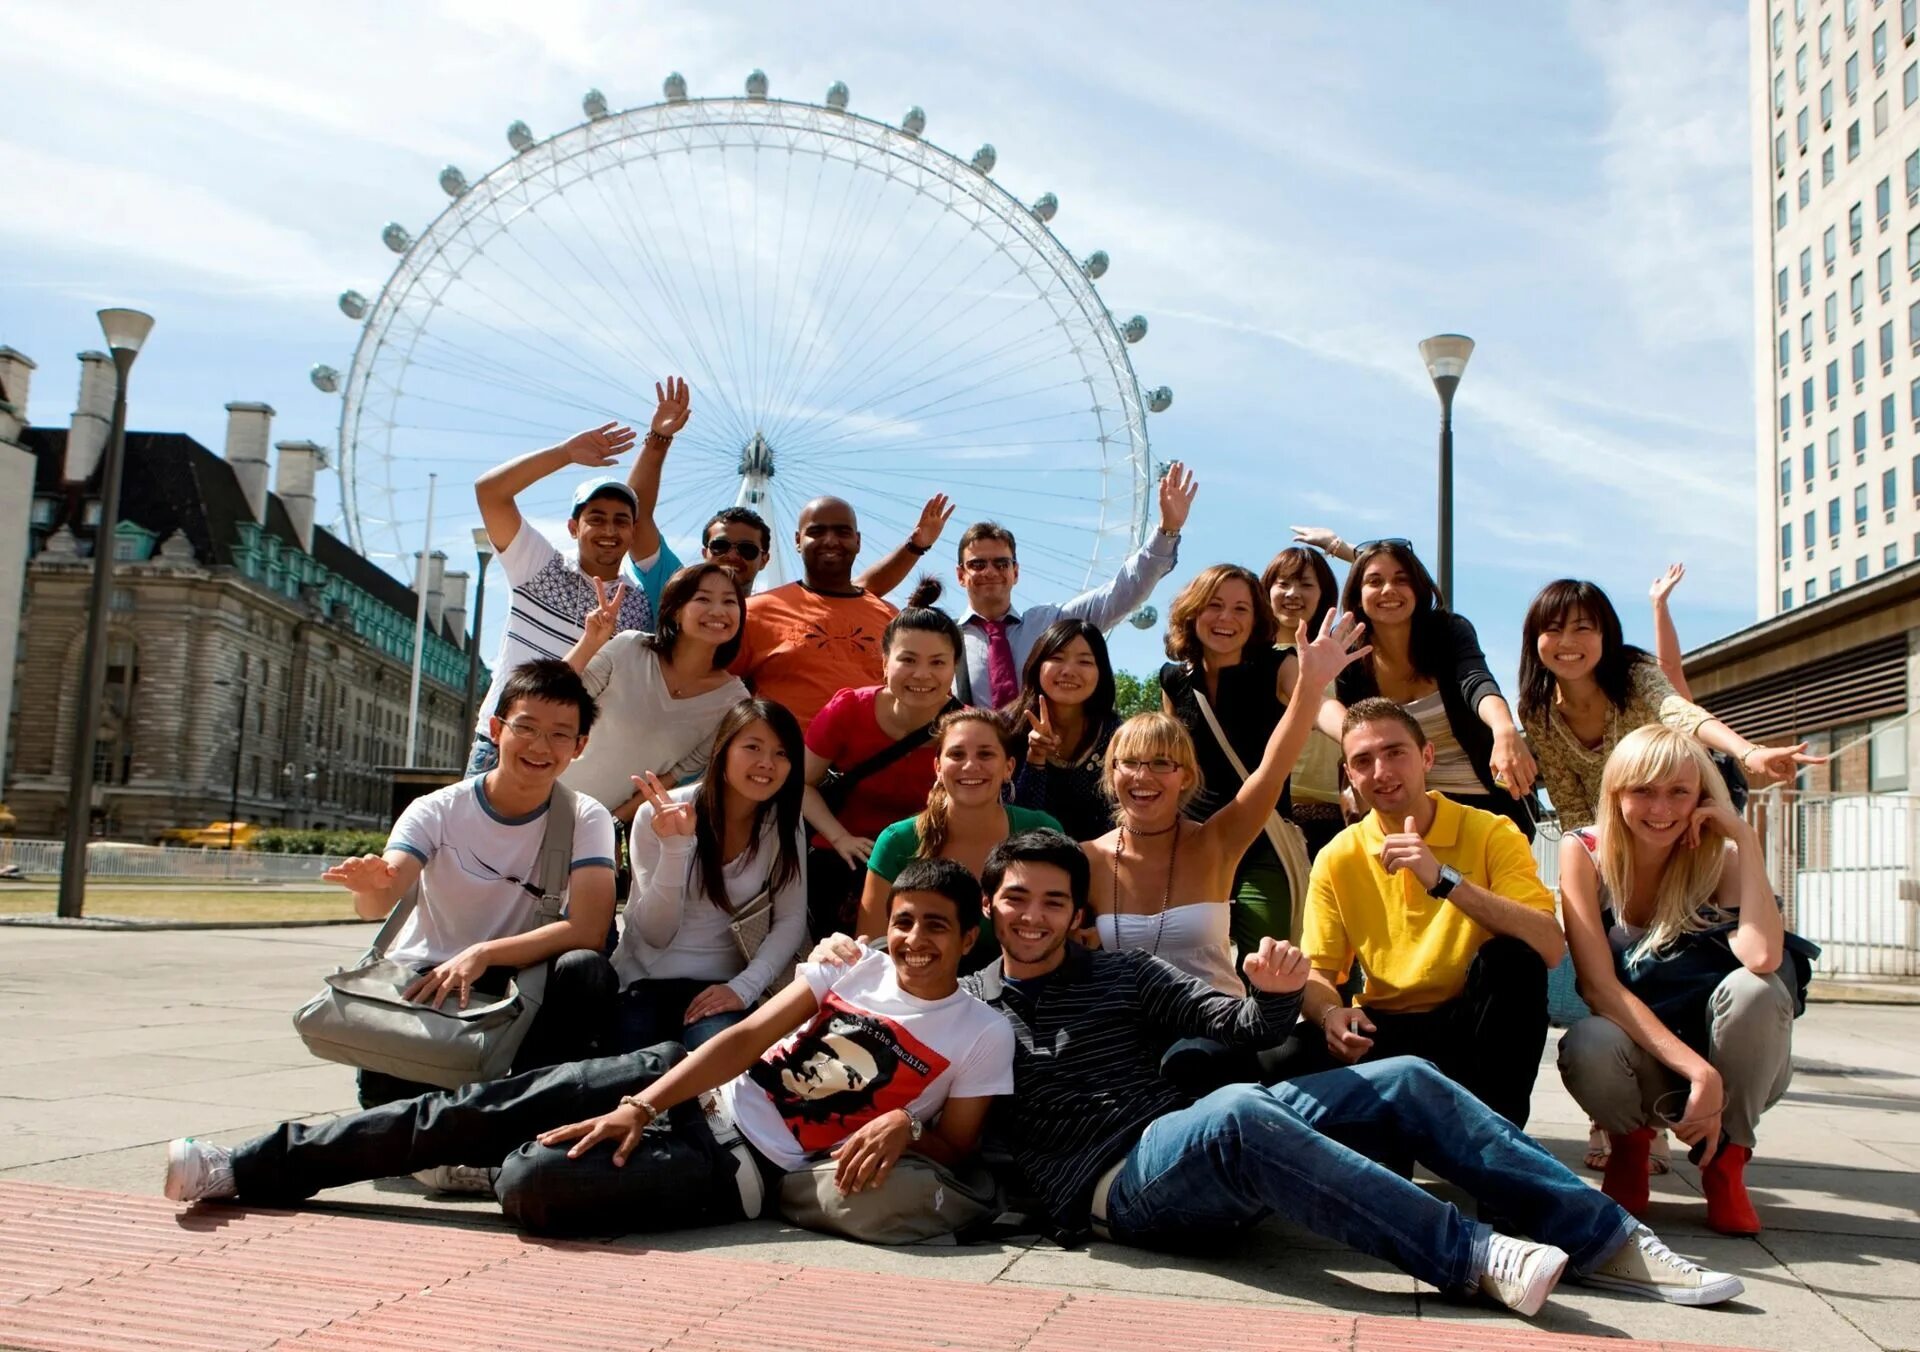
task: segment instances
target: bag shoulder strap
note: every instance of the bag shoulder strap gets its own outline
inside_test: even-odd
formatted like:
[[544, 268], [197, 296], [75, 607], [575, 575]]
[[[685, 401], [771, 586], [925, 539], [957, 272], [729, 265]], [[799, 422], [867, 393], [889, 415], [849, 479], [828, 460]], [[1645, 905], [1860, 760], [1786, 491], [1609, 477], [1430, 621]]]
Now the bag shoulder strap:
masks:
[[1216, 742], [1243, 783], [1248, 779], [1249, 773], [1242, 760], [1230, 742], [1196, 677], [1196, 681], [1192, 692], [1198, 706]]
[[399, 932], [418, 904], [421, 882], [417, 879], [393, 906], [371, 944], [369, 953], [376, 960], [383, 958]]
[[848, 769], [838, 778], [837, 787], [842, 791], [892, 765], [931, 740], [934, 728], [947, 713], [962, 707], [958, 699], [950, 698], [937, 715], [926, 724], [914, 730]]
[[577, 817], [577, 794], [569, 787], [556, 781], [549, 800], [547, 819], [543, 833], [538, 875], [542, 894], [537, 909], [535, 926], [548, 924], [560, 917], [565, 903], [571, 871], [574, 836]]

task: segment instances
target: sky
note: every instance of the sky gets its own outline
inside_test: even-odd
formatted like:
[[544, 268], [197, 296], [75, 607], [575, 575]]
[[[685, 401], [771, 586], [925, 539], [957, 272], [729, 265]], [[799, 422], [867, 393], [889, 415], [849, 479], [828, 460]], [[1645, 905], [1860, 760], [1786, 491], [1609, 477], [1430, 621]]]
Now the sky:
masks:
[[[1023, 200], [1058, 194], [1053, 231], [1076, 257], [1103, 248], [1114, 262], [1098, 289], [1115, 316], [1147, 315], [1150, 335], [1129, 352], [1142, 387], [1171, 386], [1175, 403], [1148, 421], [1153, 461], [1185, 460], [1201, 482], [1177, 572], [1153, 597], [1163, 612], [1179, 582], [1214, 561], [1261, 567], [1299, 522], [1327, 525], [1351, 540], [1404, 534], [1433, 557], [1437, 405], [1416, 344], [1434, 332], [1467, 332], [1479, 343], [1456, 401], [1456, 608], [1476, 622], [1496, 672], [1511, 691], [1526, 601], [1553, 577], [1590, 577], [1609, 590], [1634, 641], [1651, 642], [1646, 586], [1671, 560], [1689, 567], [1673, 608], [1688, 647], [1755, 620], [1746, 5], [1736, 0], [1162, 6], [1128, 3], [887, 7], [849, 25], [800, 6], [487, 0], [387, 5], [345, 0], [289, 23], [282, 7], [181, 0], [165, 5], [10, 0], [8, 78], [0, 88], [0, 340], [38, 361], [29, 419], [59, 425], [73, 409], [79, 350], [100, 346], [96, 308], [134, 304], [159, 321], [133, 376], [130, 424], [223, 445], [226, 402], [261, 399], [276, 408], [275, 438], [338, 442], [341, 403], [307, 381], [316, 361], [347, 370], [358, 334], [334, 303], [345, 287], [376, 297], [396, 262], [378, 236], [389, 219], [419, 231], [447, 204], [434, 178], [450, 162], [476, 180], [508, 155], [503, 130], [518, 117], [544, 135], [581, 121], [580, 95], [597, 86], [616, 110], [656, 101], [666, 73], [682, 71], [694, 94], [737, 94], [748, 71], [763, 68], [775, 95], [816, 100], [836, 78], [851, 87], [853, 110], [890, 122], [921, 105], [929, 139], [964, 157], [983, 141], [998, 148], [997, 181]], [[522, 450], [510, 426], [484, 442], [485, 457], [443, 465], [435, 542], [463, 566], [477, 464]], [[1144, 674], [1160, 662], [1157, 633], [1119, 630], [1116, 664]], [[528, 515], [549, 527], [564, 515], [565, 481], [529, 496]], [[979, 485], [962, 499], [968, 516], [1010, 507]], [[683, 540], [706, 514], [691, 505], [661, 526]], [[1056, 600], [1059, 584], [1028, 578], [1024, 600]], [[339, 490], [327, 475], [319, 515], [335, 512]]]

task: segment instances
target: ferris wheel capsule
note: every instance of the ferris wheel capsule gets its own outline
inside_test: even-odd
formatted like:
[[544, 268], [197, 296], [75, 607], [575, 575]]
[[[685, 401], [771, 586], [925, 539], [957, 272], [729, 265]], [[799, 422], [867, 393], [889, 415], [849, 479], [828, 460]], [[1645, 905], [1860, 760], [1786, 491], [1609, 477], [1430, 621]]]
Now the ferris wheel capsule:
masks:
[[1148, 410], [1154, 413], [1164, 412], [1170, 405], [1174, 395], [1169, 386], [1162, 385], [1149, 392], [1146, 397]]
[[360, 293], [354, 290], [348, 290], [341, 293], [338, 299], [339, 308], [349, 319], [360, 320], [365, 316], [368, 306], [366, 298]]
[[971, 161], [972, 168], [983, 174], [990, 174], [997, 163], [997, 152], [992, 144], [988, 143], [982, 145], [975, 153]]
[[336, 393], [340, 387], [340, 373], [333, 367], [323, 364], [316, 364], [311, 369], [309, 375], [312, 384], [321, 391], [327, 393]]
[[829, 87], [826, 94], [826, 105], [836, 110], [843, 111], [847, 110], [849, 99], [849, 90], [847, 85], [843, 82], [835, 80]]
[[406, 228], [396, 222], [388, 222], [382, 230], [381, 237], [386, 246], [395, 254], [405, 254], [412, 245], [412, 239]]
[[1151, 605], [1145, 605], [1135, 612], [1128, 619], [1132, 627], [1143, 631], [1151, 629], [1157, 624], [1159, 619], [1157, 608]]
[[1091, 280], [1097, 280], [1105, 275], [1108, 270], [1110, 263], [1109, 255], [1103, 250], [1097, 250], [1086, 258], [1082, 263], [1082, 270]]
[[444, 192], [451, 198], [458, 199], [468, 191], [469, 185], [463, 173], [456, 166], [448, 165], [441, 170], [438, 176], [438, 182]]
[[590, 120], [600, 120], [608, 115], [608, 103], [603, 93], [596, 88], [590, 88], [582, 98], [582, 110]]
[[529, 127], [524, 121], [516, 120], [507, 128], [507, 139], [512, 150], [517, 154], [523, 153], [535, 144], [535, 139]]
[[768, 78], [762, 70], [757, 68], [750, 72], [746, 80], [745, 88], [748, 97], [755, 100], [764, 99], [768, 96], [769, 84]]
[[663, 83], [663, 94], [669, 103], [682, 103], [688, 100], [688, 87], [684, 76], [678, 72], [671, 72]]
[[1058, 197], [1053, 193], [1048, 191], [1035, 200], [1030, 209], [1032, 214], [1043, 223], [1050, 223], [1058, 211]]
[[901, 128], [907, 135], [917, 138], [923, 133], [927, 121], [926, 116], [922, 108], [916, 105], [910, 108], [902, 119]]
[[1123, 338], [1130, 344], [1139, 342], [1145, 337], [1148, 331], [1148, 322], [1144, 316], [1136, 314], [1122, 324], [1120, 330]]

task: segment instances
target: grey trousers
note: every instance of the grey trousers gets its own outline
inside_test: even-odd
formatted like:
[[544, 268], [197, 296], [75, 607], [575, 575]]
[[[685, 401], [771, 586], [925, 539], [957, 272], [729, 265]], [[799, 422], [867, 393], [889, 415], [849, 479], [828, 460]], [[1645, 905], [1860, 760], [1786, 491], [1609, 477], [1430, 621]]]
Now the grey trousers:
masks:
[[[1711, 996], [1708, 1008], [1708, 1061], [1722, 1074], [1725, 1098], [1721, 1129], [1730, 1143], [1752, 1149], [1759, 1116], [1782, 1097], [1791, 1080], [1791, 1037], [1794, 1014], [1794, 995], [1778, 972], [1760, 977], [1742, 968], [1724, 978]], [[1660, 1126], [1681, 1114], [1688, 1083], [1639, 1046], [1619, 1025], [1596, 1015], [1572, 1025], [1562, 1037], [1558, 1054], [1559, 1071], [1570, 1094], [1600, 1127], [1611, 1133], [1624, 1134], [1646, 1126]]]

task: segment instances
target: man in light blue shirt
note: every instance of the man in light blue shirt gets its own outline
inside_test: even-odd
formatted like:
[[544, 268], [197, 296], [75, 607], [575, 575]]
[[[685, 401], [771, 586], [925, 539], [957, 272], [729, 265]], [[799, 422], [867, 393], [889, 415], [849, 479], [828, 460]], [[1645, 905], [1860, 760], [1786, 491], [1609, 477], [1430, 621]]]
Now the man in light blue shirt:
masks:
[[1197, 489], [1193, 475], [1178, 462], [1172, 463], [1159, 483], [1159, 529], [1130, 557], [1111, 581], [1059, 605], [1043, 603], [1016, 610], [1011, 593], [1020, 576], [1013, 533], [991, 521], [971, 524], [960, 539], [957, 576], [970, 605], [961, 623], [966, 652], [955, 680], [955, 693], [964, 703], [1001, 708], [1019, 692], [1021, 671], [1033, 646], [1050, 625], [1060, 618], [1080, 618], [1109, 631], [1141, 604], [1177, 563], [1178, 541]]

